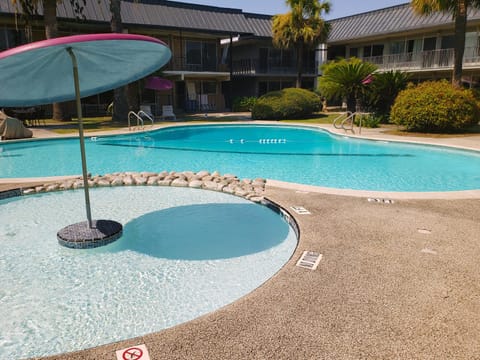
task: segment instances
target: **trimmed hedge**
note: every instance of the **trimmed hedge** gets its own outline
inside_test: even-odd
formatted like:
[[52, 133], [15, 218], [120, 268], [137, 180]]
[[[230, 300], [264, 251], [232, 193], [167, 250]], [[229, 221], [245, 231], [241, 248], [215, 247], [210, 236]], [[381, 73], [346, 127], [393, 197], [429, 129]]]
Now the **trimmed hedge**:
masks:
[[391, 121], [396, 124], [405, 126], [407, 131], [430, 132], [457, 132], [477, 124], [480, 118], [480, 111], [478, 102], [471, 90], [458, 89], [445, 80], [440, 81], [430, 81], [422, 83], [417, 86], [409, 86], [407, 89], [400, 92], [391, 110]]
[[322, 106], [320, 97], [316, 94], [308, 90], [297, 88], [288, 88], [281, 90], [268, 93], [258, 98], [252, 110], [252, 119], [263, 120], [297, 119], [306, 117], [321, 109]]
[[233, 109], [231, 109], [235, 112], [247, 112], [252, 111], [254, 105], [258, 98], [254, 97], [238, 97], [234, 99], [233, 104]]

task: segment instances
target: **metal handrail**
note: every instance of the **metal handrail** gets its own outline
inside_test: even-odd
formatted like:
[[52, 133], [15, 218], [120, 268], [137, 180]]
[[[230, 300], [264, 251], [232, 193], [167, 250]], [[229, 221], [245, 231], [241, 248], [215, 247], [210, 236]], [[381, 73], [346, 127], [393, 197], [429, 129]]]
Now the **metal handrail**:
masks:
[[[333, 122], [333, 126], [337, 129], [342, 129], [343, 127], [343, 122], [350, 117], [352, 113], [349, 111], [345, 111], [347, 112], [342, 113], [336, 118], [335, 118]], [[344, 116], [348, 116], [347, 117], [339, 126], [337, 123], [338, 121], [344, 117]]]
[[[355, 116], [359, 115], [359, 125], [358, 123], [359, 130], [359, 134], [361, 134], [363, 116], [366, 115], [370, 115], [370, 113], [366, 112], [352, 112], [348, 111], [345, 113], [343, 113], [334, 120], [333, 125], [334, 127], [338, 129], [343, 129], [346, 133], [349, 129], [352, 133], [355, 133], [354, 128], [355, 122], [354, 124]], [[337, 123], [344, 115], [348, 115], [347, 116], [339, 125]], [[350, 124], [348, 126], [347, 124], [350, 120]]]
[[137, 121], [137, 124], [136, 126], [138, 129], [140, 122], [143, 130], [144, 127], [144, 123], [143, 120], [140, 115], [134, 112], [135, 111], [130, 111], [128, 114], [128, 127], [130, 131], [131, 129], [130, 120], [131, 116], [135, 117]]
[[149, 114], [142, 110], [141, 109], [138, 113], [138, 115], [141, 119], [142, 117], [142, 122], [143, 124], [143, 120], [142, 116], [144, 116], [150, 120], [152, 124], [152, 128], [154, 125], [154, 121], [153, 117]]

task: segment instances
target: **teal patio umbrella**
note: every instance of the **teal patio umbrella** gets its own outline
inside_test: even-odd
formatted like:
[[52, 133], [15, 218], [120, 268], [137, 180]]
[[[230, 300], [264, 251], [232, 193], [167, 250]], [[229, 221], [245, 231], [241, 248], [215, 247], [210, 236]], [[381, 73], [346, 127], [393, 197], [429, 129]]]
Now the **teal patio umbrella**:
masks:
[[77, 113], [79, 125], [79, 132], [87, 221], [70, 225], [58, 231], [57, 238], [62, 245], [75, 248], [87, 248], [103, 245], [113, 241], [122, 235], [122, 225], [112, 220], [92, 220], [91, 214], [81, 106], [81, 98], [107, 91], [141, 79], [159, 69], [169, 61], [171, 56], [170, 49], [160, 40], [142, 35], [107, 33], [69, 36], [51, 39], [28, 44], [0, 52], [0, 107], [17, 107], [32, 106], [72, 100], [76, 100]]

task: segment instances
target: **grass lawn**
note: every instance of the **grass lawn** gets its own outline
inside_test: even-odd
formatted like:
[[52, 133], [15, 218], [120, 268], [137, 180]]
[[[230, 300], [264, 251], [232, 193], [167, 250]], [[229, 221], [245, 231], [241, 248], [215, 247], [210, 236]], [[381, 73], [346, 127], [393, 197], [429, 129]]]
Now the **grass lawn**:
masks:
[[422, 137], [437, 138], [460, 137], [466, 137], [480, 134], [480, 124], [479, 124], [458, 133], [430, 133], [410, 132], [399, 129], [396, 125], [383, 125], [384, 129], [383, 133], [391, 135], [401, 136]]
[[305, 119], [289, 120], [280, 120], [280, 122], [291, 123], [297, 123], [318, 124], [332, 124], [335, 119], [339, 116], [339, 113], [317, 113], [319, 114], [315, 114], [312, 118]]
[[[394, 125], [389, 124], [387, 125], [381, 125], [382, 132], [386, 134], [401, 136], [426, 137], [434, 138], [451, 137], [462, 137], [480, 134], [480, 124], [473, 127], [461, 133], [446, 134], [430, 133], [417, 133], [404, 131]], [[230, 114], [207, 114], [207, 117], [203, 114], [183, 115], [177, 117], [177, 121], [182, 122], [204, 123], [219, 122], [232, 122], [250, 120], [250, 117], [243, 114], [228, 113]], [[86, 133], [100, 131], [119, 130], [128, 126], [127, 122], [113, 122], [110, 117], [96, 117], [92, 118], [83, 118], [84, 130]], [[272, 122], [279, 123], [302, 124], [331, 124], [340, 114], [339, 113], [319, 113], [307, 119], [300, 119], [273, 121]], [[45, 119], [46, 127], [53, 132], [60, 134], [74, 134], [78, 132], [78, 122], [75, 118], [72, 121], [64, 122], [55, 121], [51, 119]], [[172, 121], [155, 121], [155, 124], [172, 124]], [[145, 128], [148, 129], [149, 125], [148, 119], [145, 123]]]
[[[101, 131], [114, 130], [123, 128], [128, 125], [124, 123], [118, 123], [112, 122], [111, 117], [95, 117], [93, 118], [84, 118], [83, 123], [84, 131], [87, 132]], [[46, 119], [45, 122], [48, 129], [56, 133], [61, 134], [67, 134], [74, 133], [78, 132], [78, 119], [72, 119], [71, 121], [67, 121], [63, 122], [50, 119]]]
[[[128, 127], [127, 122], [113, 122], [110, 117], [93, 117], [91, 118], [84, 118], [83, 121], [84, 132], [90, 132], [103, 131], [116, 130]], [[188, 115], [177, 117], [177, 121], [198, 122], [223, 122], [245, 120], [244, 116], [237, 115], [213, 116], [196, 114], [192, 115]], [[59, 134], [73, 134], [78, 132], [78, 120], [74, 118], [70, 121], [63, 122], [50, 119], [46, 119], [45, 122], [47, 128], [52, 131]], [[171, 124], [173, 121], [155, 121], [155, 124]], [[146, 120], [144, 124], [146, 129], [150, 126], [150, 121]], [[132, 123], [132, 127], [136, 125], [136, 123]]]

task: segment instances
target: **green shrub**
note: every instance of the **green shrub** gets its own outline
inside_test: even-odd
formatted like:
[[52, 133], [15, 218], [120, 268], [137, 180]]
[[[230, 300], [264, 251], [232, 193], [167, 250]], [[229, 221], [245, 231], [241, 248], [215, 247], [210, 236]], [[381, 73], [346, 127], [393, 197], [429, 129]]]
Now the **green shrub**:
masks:
[[478, 123], [480, 112], [479, 105], [471, 90], [457, 89], [445, 80], [435, 82], [431, 81], [422, 83], [417, 86], [410, 86], [399, 94], [392, 108], [391, 115], [391, 121], [399, 125], [404, 125], [407, 131], [430, 132], [455, 132], [469, 127]]
[[258, 98], [252, 110], [252, 119], [262, 120], [296, 119], [306, 117], [317, 111], [321, 110], [321, 100], [318, 95], [308, 90], [296, 88], [288, 88], [281, 90], [268, 93]]
[[360, 124], [360, 119], [361, 117], [361, 121], [362, 127], [371, 128], [378, 128], [380, 123], [382, 119], [381, 116], [378, 116], [374, 114], [362, 115], [358, 115], [358, 113], [355, 117], [355, 123], [358, 127]]
[[258, 98], [254, 97], [238, 97], [234, 99], [233, 104], [233, 111], [236, 112], [243, 112], [252, 111], [254, 105]]

